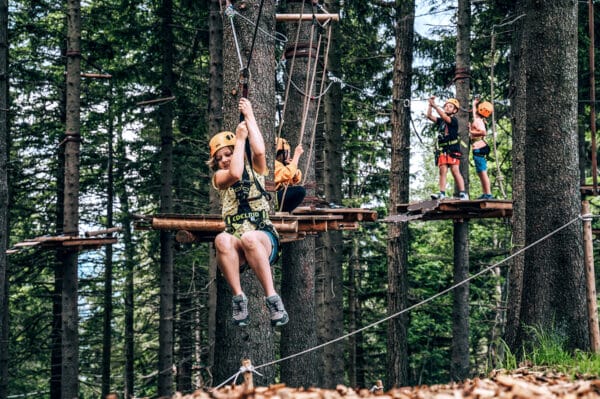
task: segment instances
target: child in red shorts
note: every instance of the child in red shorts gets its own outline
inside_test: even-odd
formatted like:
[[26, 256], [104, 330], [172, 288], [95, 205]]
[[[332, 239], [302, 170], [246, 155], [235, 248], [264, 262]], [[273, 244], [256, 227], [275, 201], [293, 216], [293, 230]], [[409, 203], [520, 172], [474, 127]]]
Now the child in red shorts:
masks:
[[[445, 188], [448, 169], [449, 167], [459, 191], [458, 197], [462, 200], [469, 200], [468, 194], [465, 191], [464, 181], [459, 169], [461, 156], [460, 139], [458, 133], [458, 120], [454, 115], [458, 112], [460, 105], [459, 101], [454, 98], [448, 99], [444, 105], [443, 109], [435, 104], [435, 96], [431, 96], [428, 101], [427, 118], [436, 124], [438, 131], [438, 151], [436, 162], [439, 169], [439, 192], [431, 195], [432, 199], [442, 199], [446, 198]], [[434, 108], [439, 117], [435, 117], [431, 114]]]

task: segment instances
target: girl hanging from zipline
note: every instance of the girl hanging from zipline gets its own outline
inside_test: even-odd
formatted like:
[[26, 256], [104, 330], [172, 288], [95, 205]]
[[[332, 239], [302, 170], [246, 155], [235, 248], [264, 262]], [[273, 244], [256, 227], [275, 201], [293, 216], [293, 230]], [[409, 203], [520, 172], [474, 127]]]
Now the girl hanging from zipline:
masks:
[[240, 98], [239, 109], [244, 120], [238, 124], [235, 134], [227, 131], [218, 133], [210, 139], [210, 157], [208, 164], [213, 171], [212, 184], [218, 190], [226, 229], [215, 238], [215, 246], [219, 268], [232, 291], [233, 323], [243, 327], [249, 324], [248, 300], [242, 289], [240, 279], [240, 270], [245, 264], [253, 270], [264, 290], [266, 303], [273, 326], [280, 326], [288, 323], [288, 316], [281, 299], [274, 287], [271, 266], [278, 258], [279, 244], [278, 234], [269, 218], [269, 206], [268, 195], [264, 189], [264, 178], [268, 173], [264, 140], [255, 118], [251, 103], [247, 98]]

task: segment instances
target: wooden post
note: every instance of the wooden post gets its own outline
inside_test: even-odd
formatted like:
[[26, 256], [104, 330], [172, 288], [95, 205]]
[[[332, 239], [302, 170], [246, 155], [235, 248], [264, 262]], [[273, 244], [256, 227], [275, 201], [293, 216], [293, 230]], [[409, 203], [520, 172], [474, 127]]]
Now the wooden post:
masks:
[[249, 359], [243, 359], [242, 362], [242, 366], [247, 370], [243, 372], [244, 382], [244, 393], [247, 394], [252, 393], [254, 390], [253, 379], [253, 374], [251, 370], [252, 368], [251, 360]]
[[593, 240], [591, 222], [589, 201], [585, 200], [582, 203], [582, 210], [584, 237], [584, 255], [587, 299], [589, 331], [590, 339], [590, 348], [592, 352], [597, 353], [600, 351], [600, 336], [598, 320], [598, 313], [595, 280], [593, 248]]
[[302, 21], [310, 21], [314, 18], [319, 22], [324, 22], [329, 20], [336, 21], [340, 20], [339, 14], [322, 14], [302, 13], [304, 14], [296, 13], [289, 13], [285, 14], [276, 14], [276, 22], [293, 22], [301, 20]]

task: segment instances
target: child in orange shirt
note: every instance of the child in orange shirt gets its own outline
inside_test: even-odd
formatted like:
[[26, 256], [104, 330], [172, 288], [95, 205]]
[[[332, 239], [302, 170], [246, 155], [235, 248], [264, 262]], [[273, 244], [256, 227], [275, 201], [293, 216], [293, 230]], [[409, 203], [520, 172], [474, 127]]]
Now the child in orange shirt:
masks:
[[486, 156], [490, 153], [490, 148], [485, 139], [487, 131], [485, 122], [485, 118], [489, 117], [493, 112], [493, 108], [492, 104], [486, 101], [482, 102], [476, 97], [473, 102], [472, 110], [473, 114], [473, 121], [469, 127], [470, 138], [473, 151], [473, 156], [476, 170], [481, 182], [483, 194], [477, 199], [493, 199], [491, 192], [490, 180], [487, 174], [487, 163]]
[[293, 158], [290, 158], [290, 151], [291, 147], [285, 138], [277, 138], [276, 146], [277, 150], [276, 155], [274, 176], [277, 193], [277, 210], [287, 212], [293, 211], [305, 198], [306, 192], [305, 187], [297, 185], [302, 180], [302, 173], [298, 168], [298, 162], [300, 157], [304, 152], [301, 143], [295, 149]]

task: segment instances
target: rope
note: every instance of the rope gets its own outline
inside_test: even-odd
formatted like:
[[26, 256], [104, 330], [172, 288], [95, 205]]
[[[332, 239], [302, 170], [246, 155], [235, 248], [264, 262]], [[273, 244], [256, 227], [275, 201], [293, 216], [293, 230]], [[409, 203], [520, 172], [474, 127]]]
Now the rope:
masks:
[[[300, 11], [298, 22], [298, 26], [296, 32], [296, 36], [294, 44], [294, 51], [292, 57], [292, 61], [290, 67], [290, 71], [286, 85], [286, 87], [283, 104], [283, 111], [280, 115], [280, 122], [277, 135], [277, 139], [281, 139], [281, 134], [284, 123], [285, 112], [287, 107], [287, 102], [289, 94], [289, 90], [292, 79], [293, 71], [295, 66], [296, 52], [298, 47], [299, 41], [299, 35], [301, 30], [302, 24], [302, 16], [304, 9], [305, 2], [302, 2], [301, 13]], [[288, 186], [289, 185], [285, 184], [281, 202], [279, 205], [279, 211], [282, 212], [285, 201], [285, 198], [287, 191]], [[276, 140], [275, 146], [277, 152], [277, 140]], [[312, 47], [312, 42], [308, 45]], [[282, 57], [286, 56], [282, 53]]]
[[287, 108], [287, 101], [289, 94], [289, 89], [295, 64], [296, 52], [299, 40], [299, 36], [301, 28], [301, 24], [302, 20], [301, 17], [303, 13], [304, 7], [304, 3], [303, 1], [300, 16], [298, 22], [298, 27], [296, 32], [296, 36], [294, 44], [294, 53], [292, 57], [292, 61], [290, 67], [290, 71], [287, 82], [284, 96], [283, 105], [282, 116], [280, 119], [279, 130], [278, 128], [277, 138], [281, 138], [281, 132], [283, 127], [286, 108]]
[[327, 86], [322, 92], [322, 94], [317, 95], [313, 96], [307, 93], [298, 86], [291, 78], [287, 72], [287, 71], [283, 70], [283, 73], [287, 76], [291, 83], [291, 85], [297, 92], [303, 96], [307, 96], [311, 98], [312, 100], [316, 100], [325, 95], [329, 90], [332, 85], [339, 82], [339, 78], [337, 82], [329, 78], [330, 81]]
[[[492, 112], [491, 124], [492, 132], [492, 139], [494, 155], [497, 177], [496, 181], [498, 184], [503, 198], [507, 197], [506, 193], [504, 189], [503, 181], [504, 179], [500, 167], [500, 163], [498, 159], [497, 145], [496, 138], [496, 133], [495, 112]], [[494, 27], [492, 27], [491, 44], [491, 57], [490, 80], [490, 98], [492, 105], [493, 109], [495, 109], [494, 94], [494, 76], [495, 54], [495, 43], [496, 37], [494, 31]]]
[[262, 377], [263, 375], [256, 371], [256, 367], [252, 366], [247, 367], [245, 366], [241, 366], [237, 373], [236, 373], [220, 384], [211, 390], [212, 391], [219, 389], [221, 387], [233, 379], [233, 384], [235, 385], [238, 378], [240, 374], [247, 372], [251, 372], [256, 374]]
[[233, 9], [233, 5], [229, 5], [226, 9], [225, 13], [229, 18], [232, 30], [233, 37], [240, 66], [240, 70], [244, 68], [238, 40], [234, 22], [232, 17], [236, 14], [235, 13]]
[[[320, 92], [317, 98], [316, 112], [312, 129], [312, 133], [311, 142], [307, 159], [307, 167], [309, 163], [312, 156], [316, 133], [321, 100], [323, 96], [324, 92], [324, 85], [326, 73], [326, 64], [330, 48], [332, 30], [329, 24], [328, 30], [327, 45], [324, 54], [324, 60], [325, 64], [322, 72], [321, 81]], [[308, 176], [304, 174], [304, 178], [302, 184], [304, 185]], [[331, 86], [329, 85], [327, 89]]]
[[[471, 281], [489, 271], [493, 270], [513, 258], [544, 241], [566, 228], [577, 221], [583, 219], [583, 215], [578, 216], [530, 244], [510, 255], [504, 259], [492, 265], [485, 268], [460, 282], [456, 283], [424, 300], [395, 313], [354, 331], [318, 345], [299, 352], [255, 367], [255, 370], [274, 365], [281, 362], [289, 360], [314, 351], [362, 332], [424, 305]], [[238, 372], [225, 381], [229, 381], [240, 373]], [[586, 214], [586, 218], [591, 216]], [[218, 386], [222, 386], [223, 383]]]
[[[302, 119], [301, 123], [300, 132], [299, 142], [302, 143], [303, 139], [306, 122], [308, 115], [308, 105], [310, 101], [309, 97], [305, 96], [304, 98], [303, 105]], [[314, 81], [314, 77], [311, 73], [307, 73], [306, 77], [305, 86], [308, 90], [310, 94], [312, 91]], [[312, 52], [312, 47], [314, 36], [314, 23], [311, 27], [309, 46], [310, 52]], [[311, 71], [311, 65], [312, 57], [308, 57], [308, 62], [307, 70]], [[317, 55], [320, 47], [320, 40], [317, 45]], [[315, 60], [315, 64], [318, 62]], [[310, 86], [308, 85], [310, 80]]]
[[[259, 31], [265, 36], [274, 40], [283, 43], [287, 43], [288, 39], [285, 35], [281, 33], [276, 31], [275, 34], [272, 34], [260, 27], [258, 27], [258, 31]], [[236, 16], [244, 20], [249, 24], [253, 26], [256, 26], [255, 22], [251, 20], [247, 17], [234, 9], [233, 12]]]
[[[315, 108], [314, 122], [314, 128], [312, 129], [308, 156], [306, 158], [306, 166], [305, 170], [308, 170], [312, 156], [314, 143], [316, 132], [316, 124], [318, 117], [318, 115], [320, 100], [319, 96], [318, 104]], [[321, 45], [323, 38], [323, 36], [320, 32], [319, 35], [316, 52], [316, 56], [314, 59], [313, 69], [311, 75], [311, 80], [309, 89], [309, 93], [312, 93], [315, 83], [317, 73], [318, 59], [318, 55], [320, 52]], [[309, 109], [312, 97], [305, 96], [305, 107], [301, 130], [300, 142], [302, 142], [305, 128], [308, 117]], [[301, 184], [305, 184], [307, 177], [306, 173]], [[323, 87], [323, 82], [321, 82], [321, 91]], [[309, 57], [309, 62], [313, 58]]]
[[259, 7], [259, 9], [257, 19], [254, 30], [251, 44], [250, 51], [248, 55], [246, 66], [247, 69], [249, 69], [253, 53], [253, 51], [257, 35], [258, 29], [258, 27], [262, 13], [264, 2], [264, 0], [261, 0]]

